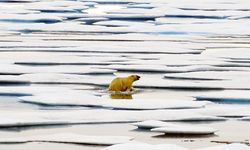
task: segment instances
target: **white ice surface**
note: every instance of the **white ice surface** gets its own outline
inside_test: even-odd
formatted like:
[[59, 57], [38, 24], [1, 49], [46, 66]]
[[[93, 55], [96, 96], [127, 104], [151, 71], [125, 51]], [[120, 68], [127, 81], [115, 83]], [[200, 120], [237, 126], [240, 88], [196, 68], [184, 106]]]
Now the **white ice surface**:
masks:
[[165, 109], [180, 109], [201, 108], [206, 106], [207, 102], [189, 101], [170, 99], [150, 99], [146, 100], [140, 99], [136, 99], [128, 100], [130, 99], [118, 100], [110, 100], [112, 99], [106, 97], [94, 96], [94, 93], [89, 92], [77, 91], [72, 91], [68, 90], [68, 91], [65, 90], [63, 96], [60, 91], [59, 91], [52, 93], [41, 93], [37, 95], [31, 96], [19, 97], [20, 101], [22, 102], [38, 104], [56, 106], [70, 105], [73, 106], [91, 106], [116, 109], [138, 110], [142, 110]]
[[136, 126], [139, 128], [151, 129], [151, 131], [160, 132], [168, 134], [168, 133], [171, 134], [212, 134], [216, 132], [217, 130], [210, 127], [207, 127], [195, 125], [187, 125], [174, 123], [170, 123], [156, 120], [149, 120], [145, 121], [131, 124]]
[[247, 121], [250, 121], [250, 117], [244, 117], [239, 120]]
[[65, 110], [61, 111], [57, 110], [45, 111], [21, 111], [17, 113], [8, 111], [2, 111], [0, 115], [1, 122], [0, 123], [0, 127], [13, 127], [26, 126], [49, 125], [77, 124], [92, 123], [104, 123], [135, 122], [149, 120], [154, 120], [177, 121], [217, 121], [226, 120], [225, 118], [219, 117], [210, 116], [202, 115], [198, 113], [191, 112], [187, 110], [150, 110], [140, 111], [118, 110], [110, 110], [95, 109], [91, 110], [71, 110], [73, 111]]
[[69, 105], [78, 106], [102, 106], [102, 102], [103, 100], [99, 97], [89, 93], [90, 92], [83, 92], [69, 91], [65, 91], [64, 90], [63, 95], [61, 91], [56, 91], [58, 92], [50, 93], [45, 93], [35, 96], [31, 96], [19, 97], [20, 101], [22, 102], [38, 104], [44, 105], [59, 106]]
[[214, 134], [217, 130], [210, 127], [197, 126], [193, 125], [177, 125], [175, 126], [171, 126], [155, 128], [151, 129], [151, 131], [155, 132], [159, 132], [167, 134], [188, 134], [199, 135]]
[[117, 101], [113, 100], [113, 101], [104, 102], [103, 107], [113, 108], [120, 109], [133, 109], [138, 110], [143, 109], [147, 110], [148, 109], [183, 109], [194, 108], [198, 108], [205, 107], [206, 103], [196, 103], [193, 101], [174, 100], [161, 99], [143, 100], [144, 99], [136, 100], [136, 99], [131, 101], [127, 100], [121, 100]]
[[100, 145], [112, 145], [117, 144], [126, 143], [132, 140], [133, 139], [132, 137], [120, 136], [95, 136], [85, 135], [70, 133], [59, 133], [57, 134], [39, 135], [23, 137], [7, 138], [2, 138], [0, 139], [0, 143], [5, 143], [3, 144], [9, 143], [7, 144], [19, 143], [38, 142], [66, 143], [75, 144], [81, 144]]
[[150, 144], [142, 143], [130, 142], [132, 143], [119, 144], [108, 147], [103, 149], [104, 150], [129, 150], [133, 149], [144, 150], [187, 150], [187, 149], [176, 145], [170, 144], [151, 145]]
[[145, 121], [133, 123], [131, 124], [138, 127], [138, 128], [149, 129], [161, 127], [166, 127], [175, 125], [173, 123], [165, 122], [157, 120], [147, 120]]
[[[184, 80], [173, 80], [165, 79], [158, 75], [154, 76], [151, 76], [143, 75], [140, 80], [134, 83], [134, 87], [141, 88], [150, 88], [173, 89], [194, 89], [199, 90], [197, 89], [216, 90], [228, 89], [231, 90], [249, 90], [250, 88], [249, 84], [248, 83], [250, 82], [248, 78], [237, 79], [233, 80], [218, 80], [206, 81]], [[54, 83], [61, 84], [81, 84], [94, 85], [108, 87], [111, 81], [114, 77], [110, 76], [97, 76], [83, 75], [69, 74], [47, 73], [37, 73], [33, 74], [25, 74], [18, 76], [0, 76], [1, 81], [9, 81], [14, 78], [16, 82], [27, 81], [31, 83], [37, 83], [56, 84]]]
[[15, 22], [25, 22], [23, 23], [28, 22], [60, 22], [63, 20], [60, 17], [54, 16], [50, 14], [27, 14], [23, 15], [17, 14], [1, 14], [0, 17], [0, 21]]
[[[123, 150], [134, 149], [152, 150], [188, 150], [188, 149], [181, 147], [177, 145], [167, 144], [152, 145], [145, 143], [126, 143], [124, 144], [119, 144], [108, 147], [103, 149], [104, 150]], [[205, 148], [197, 149], [195, 150], [237, 150], [249, 150], [250, 148], [249, 146], [243, 144], [233, 143], [235, 144], [222, 145]], [[189, 150], [191, 150], [190, 148]]]
[[12, 85], [14, 86], [0, 86], [0, 95], [17, 96], [28, 96], [42, 94], [61, 93], [75, 92], [83, 90], [93, 90], [93, 88], [92, 86], [80, 85], [74, 85], [62, 86], [58, 86], [34, 85], [20, 86], [16, 86]]
[[3, 64], [5, 65], [0, 65], [1, 68], [0, 73], [3, 74], [21, 74], [40, 73], [59, 73], [78, 74], [112, 74], [117, 71], [109, 69], [104, 69], [96, 68], [88, 66], [67, 66], [69, 67], [61, 66], [45, 66], [41, 67], [23, 66], [11, 64]]
[[225, 91], [213, 92], [205, 93], [201, 95], [193, 96], [198, 100], [205, 100], [221, 102], [234, 103], [249, 103], [250, 101], [250, 91], [246, 90], [223, 90]]
[[[196, 110], [194, 109], [191, 111], [205, 115], [208, 115], [222, 117], [229, 117], [238, 118], [250, 116], [250, 112], [249, 107], [248, 105], [241, 105], [223, 104], [212, 104], [214, 105], [210, 105], [202, 109], [198, 109]], [[223, 109], [220, 108], [223, 107]]]
[[249, 146], [242, 144], [235, 143], [233, 144], [222, 145], [205, 148], [202, 148], [198, 150], [237, 150], [235, 149], [240, 150], [250, 150], [250, 146]]
[[0, 83], [5, 84], [5, 83], [10, 84], [29, 84], [30, 83], [29, 80], [21, 79], [19, 77], [11, 75], [3, 75], [5, 76], [0, 76]]
[[191, 72], [185, 73], [167, 74], [163, 75], [167, 78], [185, 79], [192, 80], [231, 80], [247, 78], [250, 74], [249, 72], [237, 71], [205, 71], [201, 72]]
[[208, 50], [203, 52], [202, 54], [208, 56], [218, 57], [227, 58], [233, 58], [242, 59], [246, 58], [244, 59], [249, 59], [250, 57], [250, 51], [249, 53], [248, 48], [239, 48], [235, 47], [237, 48], [230, 48], [232, 49], [224, 48], [218, 48], [220, 49], [216, 48], [208, 49]]

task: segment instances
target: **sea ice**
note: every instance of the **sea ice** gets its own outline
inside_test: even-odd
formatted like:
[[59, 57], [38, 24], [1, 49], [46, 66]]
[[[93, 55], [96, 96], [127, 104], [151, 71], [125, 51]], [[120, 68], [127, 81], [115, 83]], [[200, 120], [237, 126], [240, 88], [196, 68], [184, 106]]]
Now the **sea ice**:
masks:
[[122, 110], [112, 110], [94, 109], [89, 110], [58, 110], [42, 111], [44, 110], [36, 111], [24, 111], [18, 112], [2, 111], [0, 115], [1, 122], [0, 123], [0, 127], [19, 127], [28, 126], [51, 125], [61, 125], [74, 124], [97, 123], [120, 123], [135, 122], [149, 120], [153, 120], [176, 121], [219, 121], [226, 120], [225, 118], [219, 117], [202, 115], [198, 113], [191, 112], [187, 110], [146, 110], [142, 111]]
[[212, 134], [216, 132], [217, 130], [210, 127], [199, 126], [195, 125], [187, 125], [174, 123], [170, 123], [161, 121], [153, 120], [150, 120], [141, 122], [131, 124], [139, 127], [137, 128], [151, 129], [151, 131], [156, 132], [160, 132], [168, 134], [198, 134], [202, 135], [207, 134]]
[[48, 93], [41, 93], [37, 95], [33, 96], [29, 96], [19, 97], [20, 101], [23, 102], [37, 104], [45, 105], [58, 106], [66, 106], [64, 105], [73, 106], [83, 106], [100, 107], [114, 109], [139, 110], [143, 110], [164, 109], [182, 109], [201, 108], [206, 106], [207, 102], [189, 101], [179, 100], [157, 99], [146, 100], [140, 99], [135, 99], [131, 100], [127, 99], [123, 100], [111, 100], [108, 98], [103, 98], [98, 96], [94, 96], [94, 93], [79, 91], [73, 91], [67, 90], [69, 91], [65, 91], [63, 95], [59, 94], [62, 92], [58, 91], [50, 94]]
[[[196, 110], [194, 109], [191, 111], [196, 112], [197, 112], [204, 115], [208, 115], [222, 117], [239, 118], [243, 117], [250, 116], [250, 111], [248, 107], [248, 105], [241, 105], [223, 104], [212, 104], [214, 105], [210, 105], [202, 109], [198, 109]], [[223, 109], [220, 108], [223, 106]]]
[[218, 130], [208, 127], [199, 126], [191, 125], [174, 125], [176, 126], [171, 126], [155, 128], [151, 129], [151, 131], [155, 132], [159, 132], [167, 134], [184, 134], [201, 135], [213, 134]]
[[[184, 150], [188, 150], [188, 149], [184, 148], [177, 145], [168, 144], [152, 145], [145, 143], [127, 143], [123, 144], [119, 144], [108, 147], [103, 149], [104, 150], [122, 150], [135, 149], [152, 150]], [[243, 144], [233, 143], [235, 144], [222, 145], [205, 148], [197, 149], [195, 150], [236, 150], [234, 149], [241, 150], [249, 150], [250, 148], [250, 147]], [[192, 150], [193, 149], [189, 149], [190, 150]]]
[[247, 90], [223, 90], [225, 91], [213, 92], [205, 93], [201, 95], [193, 96], [198, 100], [207, 100], [222, 103], [227, 103], [246, 104], [250, 103], [250, 92]]
[[108, 147], [103, 149], [104, 150], [128, 150], [132, 149], [147, 150], [188, 150], [184, 148], [176, 145], [170, 144], [151, 145], [150, 144], [142, 143], [130, 142], [132, 143], [119, 144]]
[[79, 144], [98, 145], [112, 145], [117, 144], [126, 143], [132, 140], [133, 139], [132, 137], [120, 136], [95, 136], [85, 135], [70, 133], [61, 133], [57, 134], [39, 135], [27, 137], [20, 137], [8, 138], [4, 138], [0, 139], [0, 143], [5, 144], [21, 143], [36, 142], [43, 142], [62, 143]]

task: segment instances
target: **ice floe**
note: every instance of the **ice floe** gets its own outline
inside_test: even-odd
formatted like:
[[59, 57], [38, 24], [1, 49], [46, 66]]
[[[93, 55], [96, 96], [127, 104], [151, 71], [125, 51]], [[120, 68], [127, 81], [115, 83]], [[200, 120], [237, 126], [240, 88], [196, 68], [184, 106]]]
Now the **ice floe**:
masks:
[[79, 144], [98, 145], [112, 145], [117, 144], [126, 143], [132, 140], [133, 139], [132, 137], [120, 136], [95, 136], [85, 135], [70, 133], [58, 133], [58, 134], [38, 135], [27, 137], [20, 137], [8, 138], [4, 138], [0, 139], [0, 143], [5, 144], [10, 144], [36, 142], [64, 143], [71, 144]]
[[135, 142], [131, 143], [133, 142], [129, 143], [121, 144], [114, 145], [110, 147], [105, 148], [102, 150], [122, 150], [135, 149], [152, 150], [165, 150], [169, 149], [176, 150], [188, 150], [185, 148], [181, 147], [177, 145], [172, 144], [168, 144], [152, 145], [144, 143], [137, 143]]
[[[240, 73], [236, 72], [235, 75], [228, 74], [228, 79], [232, 78], [234, 80], [199, 80], [201, 81], [193, 80], [176, 80], [164, 78], [158, 75], [143, 75], [141, 79], [133, 85], [134, 87], [141, 88], [150, 88], [171, 89], [188, 89], [199, 90], [197, 89], [204, 90], [221, 90], [225, 89], [230, 90], [246, 90], [250, 89], [248, 82], [249, 82], [249, 79], [245, 77], [243, 72]], [[10, 81], [10, 79], [14, 79], [17, 83], [26, 81], [28, 83], [51, 84], [80, 84], [93, 85], [107, 87], [112, 79], [115, 77], [111, 76], [97, 76], [73, 74], [53, 73], [33, 73], [31, 74], [24, 74], [17, 76], [11, 76], [1, 75], [2, 82], [6, 81]], [[160, 71], [160, 67], [159, 69], [148, 69], [144, 71], [144, 72], [155, 71]], [[95, 74], [107, 74], [106, 70], [100, 70], [100, 72]], [[51, 63], [54, 65], [65, 64], [63, 65], [70, 64], [66, 63], [66, 64], [62, 63]], [[35, 65], [36, 63], [20, 63], [25, 65], [31, 64]], [[237, 78], [237, 75], [241, 75], [245, 78]], [[136, 69], [135, 70], [143, 72], [144, 68], [143, 69]], [[110, 73], [114, 72], [115, 68], [113, 68]], [[50, 63], [46, 63], [43, 65], [51, 65]], [[77, 72], [81, 74], [80, 71], [74, 70]], [[227, 74], [225, 73], [217, 73], [220, 74]], [[42, 65], [44, 63], [37, 63]], [[215, 78], [212, 75], [211, 78]], [[57, 70], [60, 72], [60, 69]], [[82, 68], [78, 68], [81, 70]], [[129, 70], [132, 71], [133, 69]], [[223, 76], [220, 77], [223, 78]], [[71, 68], [69, 71], [70, 72]], [[157, 78], [157, 83], [156, 81]]]
[[221, 107], [222, 105], [218, 105], [216, 104], [214, 105], [210, 105], [207, 107], [202, 109], [196, 110], [191, 110], [194, 112], [198, 112], [204, 115], [218, 116], [221, 117], [238, 118], [247, 117], [245, 116], [250, 116], [250, 111], [247, 105], [239, 105], [223, 104], [223, 110]]
[[[164, 150], [168, 149], [177, 150], [188, 150], [188, 149], [181, 147], [177, 145], [167, 144], [152, 145], [145, 143], [126, 143], [124, 144], [120, 144], [114, 145], [103, 149], [106, 150], [119, 150], [136, 149], [153, 150]], [[249, 150], [250, 148], [249, 146], [243, 144], [233, 143], [235, 144], [222, 145], [205, 148], [197, 149], [198, 150], [232, 150], [236, 149], [243, 150]], [[190, 148], [189, 150], [191, 150]]]
[[[1, 62], [5, 63], [29, 65], [79, 65], [108, 65], [113, 62], [113, 64], [120, 64], [123, 62], [116, 62], [114, 61], [119, 60], [118, 58], [114, 56], [106, 57], [106, 58], [95, 56], [92, 57], [88, 56], [74, 55], [67, 53], [68, 54], [56, 53], [32, 52], [14, 53], [19, 55], [21, 57], [16, 57], [13, 53], [5, 52], [7, 53], [2, 52], [0, 56], [1, 60]], [[28, 49], [33, 49], [37, 46], [33, 47], [31, 45], [27, 47], [26, 46], [22, 47], [27, 50]], [[14, 69], [14, 68], [18, 69], [22, 68], [23, 69], [25, 67], [15, 66], [10, 66], [11, 68], [9, 69]], [[49, 48], [49, 43], [48, 46], [42, 47], [44, 46], [39, 46], [38, 48], [40, 49]], [[129, 59], [126, 58], [120, 58], [120, 61], [124, 60], [124, 61]], [[39, 69], [42, 70], [42, 68], [33, 68], [33, 70]], [[55, 67], [56, 69], [54, 70], [59, 70], [60, 66], [59, 67]], [[84, 66], [85, 67], [80, 67], [83, 68], [88, 68], [89, 69], [92, 67], [88, 67]], [[87, 69], [84, 71], [81, 69], [82, 71], [87, 72]], [[93, 59], [97, 59], [94, 62]], [[67, 69], [71, 69], [71, 66], [70, 68]], [[14, 46], [17, 47], [17, 46], [18, 45]]]
[[[249, 89], [249, 85], [247, 84], [242, 85], [242, 84], [241, 80], [230, 81], [224, 80], [226, 81], [204, 81], [200, 82], [190, 81], [184, 80], [186, 81], [178, 80], [168, 80], [161, 77], [157, 76], [157, 83], [155, 78], [151, 76], [143, 76], [143, 78], [134, 84], [134, 87], [141, 88], [148, 88], [171, 89], [181, 89], [204, 90], [211, 90], [234, 89]], [[15, 79], [17, 83], [26, 81], [26, 83], [43, 84], [81, 84], [108, 87], [108, 86], [113, 78], [112, 76], [97, 76], [85, 75], [69, 74], [47, 73], [37, 73], [33, 74], [24, 74], [19, 76], [11, 77], [11, 78], [15, 78]], [[1, 78], [2, 82], [9, 81], [10, 81], [10, 76], [1, 76]], [[248, 82], [247, 78], [245, 81]]]
[[60, 93], [59, 91], [52, 93], [51, 94], [47, 93], [46, 93], [38, 95], [32, 96], [19, 97], [20, 101], [23, 102], [37, 104], [45, 105], [58, 106], [66, 106], [64, 105], [73, 106], [85, 106], [109, 108], [116, 109], [137, 110], [143, 110], [164, 109], [183, 109], [198, 108], [205, 107], [206, 103], [208, 102], [188, 101], [180, 100], [158, 99], [151, 99], [147, 100], [139, 99], [128, 100], [130, 99], [120, 100], [111, 100], [107, 98], [103, 98], [98, 96], [95, 96], [89, 92], [75, 91], [65, 91], [63, 95], [58, 94]]
[[210, 127], [199, 126], [195, 125], [186, 125], [174, 123], [170, 123], [161, 121], [153, 120], [147, 120], [149, 121], [145, 121], [131, 124], [136, 126], [139, 128], [147, 129], [151, 129], [151, 131], [156, 132], [160, 132], [168, 134], [197, 134], [201, 135], [210, 134], [214, 134], [217, 130]]
[[202, 150], [232, 150], [236, 149], [243, 150], [249, 150], [250, 148], [249, 146], [243, 144], [235, 143], [233, 144], [223, 145], [210, 147], [206, 148], [199, 149]]
[[0, 95], [3, 96], [30, 96], [40, 94], [48, 94], [55, 93], [66, 92], [66, 93], [74, 91], [76, 94], [77, 90], [93, 90], [93, 87], [89, 86], [82, 86], [84, 85], [78, 86], [73, 86], [69, 85], [65, 87], [59, 86], [46, 86], [32, 85], [20, 86], [16, 86], [12, 85], [14, 86], [0, 86]]
[[92, 95], [87, 93], [75, 92], [68, 91], [70, 92], [65, 91], [63, 95], [59, 94], [62, 92], [58, 91], [51, 94], [47, 93], [46, 93], [43, 95], [38, 96], [34, 96], [20, 97], [21, 102], [23, 102], [35, 104], [57, 106], [95, 106], [97, 107], [102, 105], [102, 99], [101, 99], [97, 96]]
[[27, 80], [18, 79], [18, 77], [11, 75], [5, 75], [7, 76], [2, 77], [4, 76], [0, 76], [0, 84], [2, 85], [6, 85], [11, 84], [9, 85], [13, 84], [14, 86], [14, 84], [19, 85], [26, 85], [31, 83]]
[[12, 75], [10, 74], [17, 75], [25, 74], [38, 73], [59, 73], [78, 74], [112, 74], [117, 71], [109, 69], [104, 69], [96, 68], [88, 66], [69, 66], [66, 68], [63, 66], [48, 66], [38, 67], [26, 66], [14, 65], [12, 64], [10, 65], [5, 64], [0, 66], [1, 67], [0, 74]]
[[248, 75], [249, 77], [249, 72], [237, 71], [204, 71], [202, 72], [191, 72], [185, 73], [169, 74], [165, 74], [165, 78], [183, 79], [190, 80], [232, 80], [240, 78], [243, 79], [243, 78], [247, 78]]
[[232, 49], [224, 48], [210, 48], [212, 49], [208, 49], [208, 50], [203, 52], [202, 54], [205, 55], [218, 57], [225, 58], [230, 58], [245, 59], [243, 58], [249, 59], [250, 55], [248, 49], [246, 48], [230, 48]]
[[103, 104], [103, 107], [105, 107], [119, 109], [133, 109], [138, 110], [143, 109], [147, 110], [154, 109], [180, 109], [197, 108], [205, 107], [206, 103], [194, 103], [190, 101], [185, 101], [185, 102], [181, 100], [163, 100], [165, 99], [159, 100], [156, 99], [152, 100], [135, 100], [137, 99], [130, 101], [127, 100], [123, 101], [122, 100], [116, 101], [110, 101]]
[[225, 90], [225, 91], [207, 93], [205, 94], [195, 96], [196, 99], [199, 100], [207, 100], [216, 102], [221, 103], [228, 103], [245, 104], [249, 104], [250, 102], [250, 91], [246, 90], [233, 91], [229, 90]]
[[32, 14], [24, 15], [20, 15], [14, 14], [16, 15], [7, 14], [9, 15], [1, 15], [0, 17], [0, 21], [7, 22], [25, 23], [55, 23], [60, 22], [63, 20], [60, 17], [48, 15], [42, 14]]
[[246, 121], [250, 121], [250, 117], [245, 117], [241, 118], [241, 120]]
[[138, 127], [139, 128], [145, 129], [149, 129], [161, 127], [165, 127], [173, 125], [172, 123], [165, 122], [157, 120], [147, 120], [145, 121], [133, 123], [131, 124]]
[[169, 127], [165, 127], [155, 128], [151, 129], [152, 132], [158, 132], [167, 134], [171, 134], [186, 135], [204, 135], [213, 134], [218, 130], [211, 129], [213, 128], [206, 127], [190, 126], [173, 126]]
[[102, 17], [98, 18], [94, 17], [92, 18], [81, 18], [76, 20], [76, 21], [85, 22], [83, 23], [90, 25], [88, 24], [93, 24], [100, 21], [105, 21], [109, 19], [107, 18]]
[[209, 127], [205, 127], [192, 125], [178, 125], [174, 126], [171, 126], [155, 128], [151, 129], [151, 131], [155, 132], [159, 132], [167, 134], [185, 134], [196, 135], [200, 135], [213, 134], [218, 130]]
[[100, 123], [118, 123], [135, 122], [149, 120], [154, 120], [177, 121], [219, 121], [226, 120], [225, 118], [219, 117], [202, 115], [198, 113], [191, 112], [187, 110], [148, 110], [142, 111], [120, 110], [110, 110], [94, 109], [89, 110], [65, 110], [35, 111], [22, 111], [17, 113], [12, 111], [13, 112], [7, 111], [2, 111], [0, 117], [2, 121], [0, 123], [0, 127], [17, 127], [30, 126], [53, 125], [58, 125], [77, 124]]

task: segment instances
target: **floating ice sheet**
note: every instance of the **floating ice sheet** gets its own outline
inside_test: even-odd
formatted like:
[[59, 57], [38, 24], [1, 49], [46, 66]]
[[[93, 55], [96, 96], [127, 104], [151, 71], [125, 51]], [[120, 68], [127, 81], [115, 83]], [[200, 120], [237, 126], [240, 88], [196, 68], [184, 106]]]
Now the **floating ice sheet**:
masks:
[[23, 85], [30, 84], [30, 82], [29, 81], [24, 79], [20, 79], [20, 77], [18, 80], [18, 77], [10, 75], [6, 75], [4, 76], [0, 76], [0, 84], [3, 85], [14, 84], [12, 85], [16, 84], [19, 85]]
[[250, 117], [245, 117], [241, 118], [241, 120], [246, 121], [250, 121]]
[[202, 135], [207, 134], [212, 134], [216, 132], [217, 130], [210, 127], [199, 126], [195, 125], [186, 125], [174, 123], [170, 123], [161, 121], [153, 120], [149, 120], [147, 121], [140, 122], [136, 123], [133, 123], [133, 125], [140, 127], [138, 128], [151, 129], [151, 131], [153, 131], [160, 132], [168, 134], [198, 134]]
[[245, 59], [249, 59], [250, 57], [250, 51], [249, 53], [248, 48], [229, 48], [231, 49], [225, 48], [210, 48], [212, 49], [208, 49], [208, 50], [203, 52], [202, 55], [211, 56], [219, 57], [224, 58], [228, 58]]
[[138, 143], [132, 142], [134, 143], [119, 144], [108, 147], [103, 149], [104, 150], [122, 150], [135, 149], [152, 150], [169, 150], [167, 149], [176, 150], [188, 150], [184, 148], [176, 145], [170, 144], [153, 145], [148, 144], [144, 143]]
[[243, 150], [249, 150], [250, 148], [249, 146], [242, 144], [235, 143], [233, 144], [222, 145], [216, 146], [205, 148], [198, 149], [201, 150], [236, 150], [234, 149]]
[[144, 72], [167, 72], [167, 67], [163, 65], [108, 65], [110, 66], [106, 66], [102, 68], [113, 69], [120, 71], [132, 71], [141, 72], [139, 71]]
[[132, 137], [120, 136], [95, 136], [85, 135], [70, 133], [61, 133], [59, 134], [39, 135], [27, 137], [20, 137], [8, 138], [4, 138], [0, 139], [0, 143], [5, 144], [21, 143], [38, 142], [45, 142], [60, 143], [79, 144], [98, 145], [112, 145], [117, 144], [126, 143], [132, 140], [133, 139]]
[[[21, 53], [4, 52], [0, 54], [1, 62], [6, 63], [10, 63], [28, 65], [59, 65], [108, 65], [112, 63], [113, 61], [113, 64], [118, 64], [123, 62], [119, 62], [120, 61], [129, 61], [129, 59], [127, 58], [121, 58], [109, 55], [109, 57], [104, 57], [92, 56], [92, 57], [85, 55], [81, 56], [81, 54], [72, 55], [72, 52], [68, 53], [57, 53], [35, 52], [19, 52]], [[78, 70], [76, 69], [77, 67], [80, 71], [87, 72], [89, 68], [90, 69], [94, 70], [96, 68], [88, 66], [77, 66], [73, 68], [71, 69], [73, 70]], [[16, 45], [13, 47], [22, 47], [27, 50], [28, 49], [34, 50], [37, 46], [30, 45], [28, 46], [23, 46], [24, 43], [20, 45]], [[23, 70], [26, 68], [19, 66], [10, 66], [10, 69], [18, 69]], [[46, 49], [53, 45], [49, 45], [45, 46], [38, 46], [38, 48], [42, 49]], [[59, 72], [62, 67], [58, 66], [53, 67]], [[47, 69], [39, 68], [33, 68], [32, 70], [45, 70]], [[64, 70], [72, 70], [70, 69], [72, 68], [68, 68]], [[54, 47], [60, 47], [62, 46], [58, 46], [54, 45]], [[62, 47], [62, 49], [67, 49], [64, 47]], [[12, 47], [10, 45], [6, 47]], [[16, 57], [17, 54], [20, 57]], [[114, 61], [120, 60], [117, 62]], [[49, 69], [48, 67], [47, 70]], [[83, 70], [86, 69], [85, 71]], [[49, 71], [44, 71], [47, 72]]]
[[148, 129], [163, 127], [172, 126], [175, 124], [171, 123], [165, 122], [157, 120], [148, 120], [140, 122], [132, 123], [132, 125], [139, 127], [137, 128]]
[[[156, 75], [155, 77], [151, 76], [143, 76], [139, 81], [135, 82], [134, 87], [141, 88], [149, 88], [172, 89], [182, 89], [205, 90], [210, 90], [233, 89], [248, 89], [250, 88], [248, 84], [241, 85], [243, 84], [240, 80], [232, 81], [204, 81], [200, 82], [190, 81], [171, 80], [163, 79], [163, 78]], [[15, 80], [18, 82], [29, 81], [26, 83], [47, 84], [79, 84], [92, 85], [108, 87], [111, 81], [114, 77], [110, 76], [98, 76], [82, 75], [68, 74], [46, 73], [37, 73], [35, 74], [26, 74], [18, 76], [15, 76]], [[9, 76], [0, 76], [2, 81], [2, 82], [11, 80]], [[247, 79], [246, 82], [244, 83], [247, 83]]]
[[80, 90], [93, 90], [93, 87], [84, 85], [75, 86], [71, 85], [73, 86], [70, 85], [62, 87], [63, 86], [47, 86], [31, 85], [28, 85], [24, 86], [1, 86], [0, 89], [0, 95], [3, 96], [30, 96], [32, 95], [43, 94], [60, 93], [60, 92], [65, 93], [73, 92], [78, 93], [83, 92]]
[[66, 69], [65, 66], [47, 66], [39, 67], [27, 66], [23, 66], [11, 64], [9, 65], [5, 64], [0, 66], [1, 67], [0, 74], [4, 74], [8, 75], [9, 74], [18, 75], [22, 74], [39, 73], [59, 73], [78, 74], [112, 74], [117, 71], [109, 69], [104, 69], [96, 68], [89, 66], [71, 66], [69, 65]]
[[84, 22], [86, 24], [91, 24], [101, 21], [105, 21], [109, 19], [107, 18], [102, 17], [98, 18], [94, 17], [95, 18], [82, 18], [75, 20], [77, 21]]
[[26, 15], [15, 14], [13, 15], [10, 14], [6, 15], [1, 15], [0, 17], [0, 21], [7, 22], [25, 23], [54, 23], [61, 22], [62, 20], [61, 18], [56, 16], [43, 14], [24, 14]]
[[191, 112], [187, 110], [150, 110], [140, 111], [118, 110], [110, 110], [95, 109], [91, 110], [65, 110], [59, 111], [61, 110], [39, 111], [21, 111], [17, 113], [13, 112], [6, 111], [2, 111], [0, 115], [1, 122], [0, 123], [0, 127], [15, 127], [30, 126], [53, 125], [81, 124], [90, 123], [118, 123], [135, 122], [147, 120], [154, 120], [177, 121], [218, 121], [225, 120], [225, 118], [219, 117], [201, 115], [198, 113]]
[[43, 93], [43, 95], [40, 94], [40, 96], [31, 96], [19, 97], [20, 101], [23, 102], [35, 104], [51, 106], [89, 106], [93, 107], [94, 106], [98, 107], [102, 106], [102, 101], [103, 101], [100, 97], [92, 95], [92, 94], [84, 92], [80, 92], [70, 91], [69, 92], [65, 91], [62, 96], [61, 91], [56, 91], [58, 92], [50, 93]]
[[200, 135], [213, 134], [218, 130], [209, 127], [197, 126], [191, 125], [193, 126], [189, 125], [190, 126], [182, 125], [177, 125], [175, 126], [171, 126], [155, 128], [151, 129], [151, 131], [155, 132], [159, 132], [167, 134], [185, 134]]
[[[239, 105], [223, 104], [224, 105], [217, 104], [213, 104], [215, 105], [210, 105], [202, 109], [192, 110], [193, 112], [197, 112], [202, 114], [205, 115], [217, 116], [222, 117], [239, 118], [243, 117], [250, 116], [250, 111], [248, 105]], [[223, 109], [220, 108], [223, 106]]]
[[[141, 79], [134, 83], [134, 87], [139, 88], [149, 88], [172, 89], [181, 89], [204, 90], [224, 90], [222, 89], [229, 90], [246, 90], [250, 89], [249, 84], [248, 78], [239, 79], [231, 80], [210, 80], [206, 81], [206, 80], [201, 81], [189, 80], [177, 80], [165, 79], [158, 75], [143, 75]], [[18, 76], [13, 77], [2, 75], [0, 78], [3, 84], [6, 81], [10, 81], [10, 79], [15, 79], [15, 82], [11, 82], [14, 83], [12, 84], [27, 81], [24, 83], [45, 84], [82, 84], [89, 85], [102, 86], [107, 88], [111, 81], [115, 77], [111, 76], [98, 76], [70, 74], [47, 73], [36, 73], [34, 74], [25, 74]]]
[[[111, 146], [104, 149], [102, 150], [124, 150], [136, 148], [135, 149], [153, 150], [165, 150], [169, 149], [176, 150], [188, 150], [185, 148], [183, 148], [179, 146], [175, 145], [168, 144], [152, 145], [144, 143], [128, 143], [124, 144], [120, 144]], [[237, 149], [242, 150], [249, 150], [250, 148], [249, 146], [242, 144], [235, 143], [235, 144], [222, 145], [216, 146], [206, 148], [196, 149], [199, 150], [233, 150]]]
[[154, 99], [148, 100], [138, 99], [128, 100], [130, 99], [120, 100], [112, 100], [105, 98], [98, 97], [85, 92], [86, 93], [80, 92], [70, 92], [66, 93], [65, 91], [63, 95], [60, 94], [60, 92], [57, 92], [52, 94], [48, 94], [44, 93], [43, 95], [32, 96], [20, 97], [21, 102], [22, 102], [45, 105], [58, 106], [70, 105], [71, 106], [91, 106], [109, 108], [116, 109], [137, 110], [143, 110], [164, 109], [180, 109], [199, 108], [204, 107], [207, 103], [208, 102], [187, 101], [181, 100], [159, 99]]
[[118, 101], [114, 100], [106, 102], [101, 106], [105, 107], [119, 109], [132, 109], [139, 110], [143, 109], [147, 110], [154, 109], [179, 109], [198, 108], [205, 107], [206, 103], [194, 103], [194, 101], [173, 100], [161, 99], [143, 100], [139, 100], [135, 99], [130, 101], [126, 100], [120, 100]]
[[202, 72], [193, 72], [183, 73], [169, 74], [165, 74], [165, 78], [183, 79], [190, 80], [231, 80], [241, 78], [247, 78], [250, 74], [249, 72], [237, 71], [206, 71]]
[[207, 100], [222, 103], [228, 103], [249, 104], [250, 102], [250, 91], [246, 90], [238, 90], [240, 91], [234, 90], [226, 90], [224, 91], [207, 93], [202, 95], [198, 95], [194, 97], [198, 100]]
[[245, 69], [246, 68], [242, 69], [233, 67], [234, 68], [226, 67], [218, 67], [210, 65], [201, 65], [195, 64], [193, 65], [181, 65], [173, 66], [175, 65], [171, 66], [171, 65], [167, 67], [168, 72], [173, 73], [179, 73], [196, 72], [204, 72], [206, 73], [208, 71], [215, 71], [213, 72], [218, 71], [241, 71]]

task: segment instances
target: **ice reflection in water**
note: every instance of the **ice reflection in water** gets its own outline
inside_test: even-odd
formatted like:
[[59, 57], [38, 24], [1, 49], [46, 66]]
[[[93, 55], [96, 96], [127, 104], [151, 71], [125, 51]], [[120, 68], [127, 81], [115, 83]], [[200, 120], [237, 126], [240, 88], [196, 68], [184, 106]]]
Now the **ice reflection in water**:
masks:
[[123, 99], [132, 100], [133, 98], [132, 94], [127, 93], [129, 94], [119, 93], [112, 93], [114, 94], [110, 94], [110, 98], [113, 99]]

